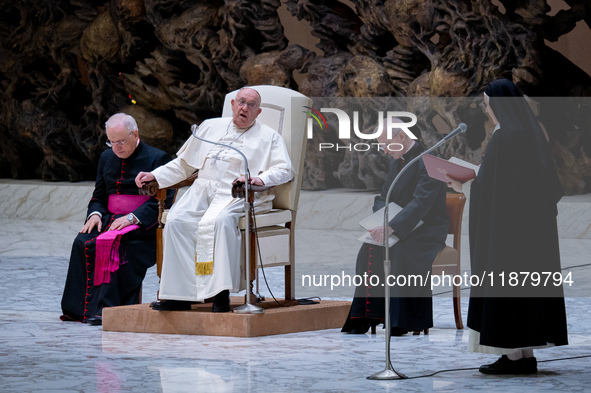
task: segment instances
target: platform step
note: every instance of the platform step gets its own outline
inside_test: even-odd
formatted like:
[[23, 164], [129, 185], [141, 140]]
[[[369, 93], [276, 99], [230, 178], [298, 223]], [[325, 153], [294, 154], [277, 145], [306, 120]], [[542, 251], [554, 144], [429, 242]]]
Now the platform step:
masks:
[[[148, 304], [114, 307], [103, 309], [103, 331], [109, 331], [147, 333], [176, 334], [242, 337], [254, 337], [328, 329], [341, 328], [346, 320], [350, 308], [351, 302], [343, 301], [320, 301], [319, 304], [282, 307], [277, 305], [274, 301], [267, 301], [260, 305], [266, 310], [261, 314], [211, 313], [211, 304], [194, 304], [191, 310], [183, 311], [160, 311], [152, 310]], [[243, 298], [232, 297], [232, 309], [241, 305]]]

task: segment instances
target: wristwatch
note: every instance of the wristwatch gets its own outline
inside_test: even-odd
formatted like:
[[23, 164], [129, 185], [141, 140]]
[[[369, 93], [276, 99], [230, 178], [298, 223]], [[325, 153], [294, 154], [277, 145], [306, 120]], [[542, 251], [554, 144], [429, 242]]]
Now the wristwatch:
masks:
[[134, 224], [135, 222], [134, 215], [130, 213], [126, 215], [127, 220], [131, 223], [129, 224]]

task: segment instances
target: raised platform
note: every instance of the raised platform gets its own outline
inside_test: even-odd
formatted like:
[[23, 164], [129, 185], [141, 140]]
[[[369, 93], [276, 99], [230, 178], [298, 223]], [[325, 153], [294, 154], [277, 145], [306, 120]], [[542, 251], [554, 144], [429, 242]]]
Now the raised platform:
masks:
[[[254, 337], [338, 328], [342, 326], [348, 314], [351, 303], [346, 301], [321, 301], [317, 304], [309, 305], [296, 305], [281, 307], [272, 300], [256, 304], [266, 309], [264, 313], [260, 314], [216, 313], [211, 313], [211, 304], [194, 304], [190, 311], [159, 311], [153, 310], [146, 304], [107, 308], [103, 309], [103, 331], [173, 334], [242, 337]], [[231, 297], [233, 309], [244, 303], [242, 297]]]

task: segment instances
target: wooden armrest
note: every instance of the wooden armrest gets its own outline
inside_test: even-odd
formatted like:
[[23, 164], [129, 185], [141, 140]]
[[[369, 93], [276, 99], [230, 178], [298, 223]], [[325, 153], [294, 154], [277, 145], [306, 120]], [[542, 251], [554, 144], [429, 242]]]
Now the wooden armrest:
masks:
[[266, 191], [274, 187], [275, 186], [259, 185], [249, 185], [249, 191], [251, 190], [255, 192], [259, 192]]
[[[237, 180], [235, 180], [232, 185], [232, 196], [236, 198], [244, 198], [245, 191], [245, 187], [244, 182], [237, 183]], [[268, 190], [274, 187], [273, 186], [261, 185], [255, 185], [249, 184], [249, 196], [250, 194], [249, 200], [253, 200], [254, 196], [254, 192], [259, 192]]]
[[143, 195], [156, 196], [159, 190], [159, 188], [158, 183], [154, 180], [143, 185], [138, 191], [140, 195]]
[[[139, 192], [140, 195], [144, 195], [157, 196], [158, 192], [160, 188], [156, 180], [153, 180], [143, 185]], [[164, 189], [174, 189], [178, 190], [178, 189], [192, 185], [198, 177], [198, 171], [194, 172], [194, 173], [184, 180]]]
[[194, 172], [194, 173], [184, 180], [169, 187], [167, 188], [170, 189], [178, 189], [183, 188], [189, 186], [191, 186], [198, 177], [198, 171]]

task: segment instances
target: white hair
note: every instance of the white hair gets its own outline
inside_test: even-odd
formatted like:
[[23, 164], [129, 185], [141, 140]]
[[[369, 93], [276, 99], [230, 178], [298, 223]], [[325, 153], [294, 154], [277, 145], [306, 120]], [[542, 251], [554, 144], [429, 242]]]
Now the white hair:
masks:
[[257, 90], [252, 87], [248, 86], [244, 86], [238, 90], [237, 94], [241, 91], [245, 89], [253, 90], [256, 94], [258, 98], [258, 105], [260, 106], [262, 102], [262, 99], [260, 94]]
[[105, 129], [110, 128], [116, 127], [122, 125], [131, 133], [132, 132], [138, 130], [137, 123], [133, 117], [124, 113], [118, 113], [113, 115], [106, 121], [105, 125]]

